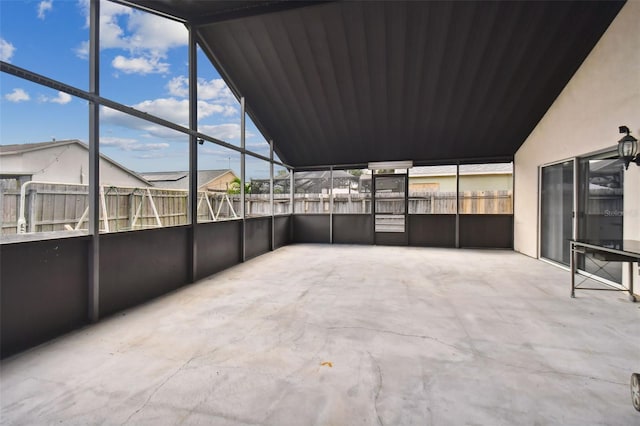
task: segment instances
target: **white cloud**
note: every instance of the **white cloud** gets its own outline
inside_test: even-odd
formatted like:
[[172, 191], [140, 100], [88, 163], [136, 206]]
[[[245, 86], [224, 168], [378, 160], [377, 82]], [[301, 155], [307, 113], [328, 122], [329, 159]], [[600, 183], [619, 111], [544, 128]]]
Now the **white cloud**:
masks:
[[240, 125], [235, 123], [224, 123], [226, 124], [210, 125], [203, 125], [199, 126], [199, 131], [206, 134], [218, 139], [226, 141], [233, 140], [238, 140], [240, 137]]
[[141, 132], [144, 137], [152, 137], [157, 139], [174, 140], [178, 141], [187, 139], [182, 133], [176, 131], [120, 112], [109, 108], [102, 107], [100, 112], [101, 122], [107, 125], [112, 125]]
[[238, 102], [226, 84], [223, 79], [214, 79], [207, 81], [203, 79], [198, 79], [198, 93], [201, 98], [207, 100], [219, 100], [231, 103]]
[[179, 157], [179, 154], [175, 153], [171, 153], [155, 151], [154, 152], [150, 152], [142, 154], [136, 155], [135, 154], [134, 158], [139, 159], [146, 160], [165, 159], [175, 157]]
[[30, 100], [30, 98], [29, 94], [22, 89], [20, 88], [15, 88], [12, 92], [5, 95], [5, 99], [6, 99], [11, 102], [16, 102], [14, 103], [22, 102]]
[[167, 143], [141, 143], [134, 139], [128, 138], [106, 137], [101, 137], [100, 142], [101, 146], [108, 147], [115, 147], [121, 150], [126, 151], [156, 151], [165, 149], [171, 146]]
[[58, 103], [56, 104], [64, 105], [72, 101], [72, 96], [66, 93], [62, 92], [58, 92], [56, 97], [50, 97], [43, 95], [39, 96], [38, 100], [41, 102]]
[[[197, 80], [198, 99], [202, 99], [198, 103], [198, 111], [199, 119], [215, 114], [220, 114], [226, 117], [237, 115], [239, 113], [238, 108], [234, 106], [237, 102], [235, 98], [230, 90], [222, 79], [213, 79], [209, 81], [201, 78]], [[174, 96], [184, 98], [188, 97], [188, 79], [184, 76], [178, 76], [171, 79], [166, 86], [169, 93]], [[216, 103], [210, 103], [205, 101], [216, 101]]]
[[150, 50], [162, 55], [169, 49], [182, 46], [186, 46], [188, 42], [188, 32], [185, 26], [181, 23], [164, 18], [148, 13], [133, 11], [129, 16], [127, 28], [131, 34], [128, 38], [128, 43], [131, 49]]
[[[131, 106], [136, 109], [168, 120], [187, 127], [189, 118], [189, 101], [185, 99], [167, 98], [159, 98], [154, 100], [147, 100]], [[204, 101], [197, 102], [198, 110], [198, 118], [203, 119], [216, 114], [224, 115], [228, 114], [229, 107], [222, 105], [208, 103]]]
[[[231, 91], [222, 79], [213, 79], [208, 81], [204, 79], [200, 78], [197, 81], [198, 98], [205, 100], [213, 100], [229, 104], [238, 103]], [[188, 78], [184, 76], [178, 76], [171, 79], [167, 84], [167, 89], [171, 95], [181, 97], [188, 97]], [[234, 114], [238, 110], [233, 107]]]
[[152, 151], [165, 149], [171, 146], [167, 143], [146, 143], [134, 150], [141, 151]]
[[139, 74], [143, 75], [150, 74], [163, 74], [169, 72], [169, 64], [164, 62], [160, 62], [160, 58], [156, 57], [142, 57], [126, 58], [123, 56], [117, 55], [112, 62], [112, 66], [116, 69], [125, 73], [126, 74]]
[[[118, 55], [111, 64], [117, 69], [126, 73], [136, 73], [143, 74], [168, 72], [169, 64], [162, 61], [167, 59], [167, 51], [173, 48], [187, 45], [188, 39], [188, 32], [183, 24], [145, 12], [138, 11], [126, 6], [110, 2], [101, 2], [100, 31], [101, 49], [122, 49], [129, 53], [129, 59], [122, 55]], [[77, 55], [86, 59], [89, 45], [85, 41], [75, 49]], [[89, 0], [82, 0], [80, 3], [87, 20], [85, 25], [89, 26]]]
[[118, 147], [124, 150], [130, 150], [126, 148], [139, 143], [136, 139], [129, 138], [107, 137], [100, 137], [100, 147]]
[[260, 142], [246, 143], [246, 147], [253, 150], [254, 151], [259, 153], [260, 149], [265, 149], [269, 150], [269, 146], [268, 142], [263, 140], [264, 141]]
[[88, 59], [89, 55], [89, 41], [82, 41], [80, 45], [73, 49], [73, 50], [76, 54], [76, 56], [82, 59]]
[[[126, 40], [123, 39], [124, 32], [118, 22], [118, 17], [122, 15], [127, 15], [133, 12], [131, 8], [107, 1], [101, 2], [100, 13], [100, 45], [101, 49], [110, 48], [127, 48]], [[88, 58], [89, 48], [89, 41], [85, 40], [79, 46], [74, 49], [77, 55], [84, 59]], [[80, 5], [86, 18], [85, 27], [89, 29], [90, 23], [90, 4], [89, 0], [81, 0]]]
[[15, 51], [15, 47], [11, 43], [7, 41], [3, 38], [0, 38], [0, 60], [7, 62], [11, 62], [10, 61]]
[[[140, 131], [149, 137], [172, 140], [179, 140], [186, 141], [187, 137], [183, 134], [174, 130], [107, 108], [102, 108], [100, 115], [103, 123]], [[161, 98], [153, 100], [149, 100], [130, 106], [136, 109], [181, 125], [187, 128], [188, 122], [189, 101], [185, 99], [165, 98]], [[239, 139], [240, 135], [240, 125], [236, 123], [213, 125], [201, 125], [199, 130], [216, 138], [224, 140]], [[224, 116], [229, 107], [200, 101], [198, 105], [198, 117], [202, 119], [217, 114]], [[246, 137], [252, 137], [252, 133], [248, 132]]]
[[198, 120], [205, 118], [214, 114], [220, 114], [226, 117], [233, 115], [238, 111], [233, 107], [224, 105], [208, 103], [204, 101], [198, 101]]
[[116, 110], [104, 107], [101, 107], [100, 114], [101, 121], [107, 124], [111, 124], [132, 129], [142, 130], [146, 130], [149, 126], [153, 126], [153, 124], [129, 115], [120, 112]]
[[168, 120], [175, 123], [185, 126], [188, 124], [189, 114], [188, 116], [189, 105], [187, 100], [178, 100], [174, 98], [161, 98], [153, 100], [147, 100], [131, 106], [136, 109]]
[[57, 97], [49, 99], [50, 102], [55, 103], [62, 105], [69, 103], [72, 99], [72, 96], [66, 93], [62, 92], [58, 92], [58, 93]]
[[223, 116], [227, 117], [232, 116], [239, 114], [238, 110], [234, 107], [230, 106], [225, 106], [224, 109]]
[[178, 76], [171, 79], [167, 84], [167, 88], [169, 92], [172, 96], [183, 97], [188, 97], [188, 81], [187, 77], [183, 76]]
[[37, 15], [39, 19], [44, 20], [46, 12], [51, 11], [52, 9], [53, 4], [53, 0], [42, 0], [38, 5], [38, 15]]
[[120, 17], [126, 17], [132, 14], [133, 10], [130, 8], [116, 3], [108, 2], [101, 2], [100, 19], [100, 40], [102, 49], [109, 48], [128, 48], [124, 30], [120, 26], [118, 21]]

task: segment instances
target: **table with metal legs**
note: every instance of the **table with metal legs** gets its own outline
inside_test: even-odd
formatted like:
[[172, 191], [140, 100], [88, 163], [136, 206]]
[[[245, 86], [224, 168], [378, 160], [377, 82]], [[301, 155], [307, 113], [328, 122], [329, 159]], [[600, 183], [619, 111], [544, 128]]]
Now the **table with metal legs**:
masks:
[[[634, 294], [634, 263], [640, 263], [640, 241], [632, 240], [625, 240], [617, 242], [608, 241], [606, 245], [601, 243], [576, 240], [570, 240], [570, 258], [571, 280], [571, 297], [574, 298], [576, 289], [585, 290], [597, 290], [624, 291], [629, 293], [629, 297], [632, 302], [636, 302], [636, 297]], [[583, 287], [577, 286], [575, 282], [575, 278], [577, 271], [578, 254], [592, 254], [604, 262], [628, 262], [629, 285], [628, 288], [605, 288]], [[630, 385], [632, 405], [636, 410], [640, 411], [640, 373], [632, 373], [631, 378]]]
[[[601, 243], [583, 240], [570, 240], [570, 259], [571, 281], [571, 297], [575, 297], [575, 290], [621, 291], [628, 292], [630, 301], [636, 302], [637, 298], [634, 294], [634, 263], [640, 263], [640, 241], [634, 240], [623, 240], [615, 242], [607, 242], [607, 245]], [[608, 286], [608, 288], [588, 287], [577, 286], [575, 278], [577, 272], [578, 254], [592, 254], [600, 260], [607, 262], [626, 262], [628, 266], [629, 284], [628, 288]]]

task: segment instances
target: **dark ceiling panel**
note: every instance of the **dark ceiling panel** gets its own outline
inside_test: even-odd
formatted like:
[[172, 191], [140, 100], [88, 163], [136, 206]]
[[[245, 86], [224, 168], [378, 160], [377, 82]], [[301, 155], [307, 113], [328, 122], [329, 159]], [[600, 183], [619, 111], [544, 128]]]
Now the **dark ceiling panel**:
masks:
[[[277, 154], [285, 162], [298, 168], [409, 159], [422, 163], [512, 157], [576, 71], [623, 5], [615, 1], [519, 1], [331, 2], [284, 10], [279, 1], [271, 10], [266, 3], [245, 2], [244, 12], [225, 10], [206, 10], [207, 3], [164, 1], [165, 8], [177, 7], [183, 16], [209, 17], [210, 24], [197, 27], [203, 48], [237, 92], [245, 95], [249, 112], [268, 138], [273, 138]], [[212, 19], [233, 13], [234, 19]]]
[[267, 13], [272, 13], [310, 5], [318, 3], [318, 1], [292, 0], [113, 0], [119, 3], [136, 6], [143, 9], [157, 12], [197, 25], [213, 23], [259, 15]]

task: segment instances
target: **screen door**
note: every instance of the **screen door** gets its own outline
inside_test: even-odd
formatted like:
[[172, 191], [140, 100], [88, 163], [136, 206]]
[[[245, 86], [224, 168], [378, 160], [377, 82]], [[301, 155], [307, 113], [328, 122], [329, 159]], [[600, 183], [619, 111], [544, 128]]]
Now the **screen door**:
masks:
[[396, 174], [392, 175], [373, 175], [373, 192], [374, 196], [373, 207], [375, 239], [375, 244], [392, 245], [408, 245], [407, 220], [407, 206], [408, 202], [407, 195], [407, 191], [408, 183], [406, 174]]

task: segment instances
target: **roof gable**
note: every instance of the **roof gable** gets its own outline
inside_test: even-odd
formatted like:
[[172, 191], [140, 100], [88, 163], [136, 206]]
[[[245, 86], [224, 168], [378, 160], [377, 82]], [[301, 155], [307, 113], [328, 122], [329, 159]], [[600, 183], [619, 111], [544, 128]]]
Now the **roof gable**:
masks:
[[[70, 140], [57, 141], [23, 144], [0, 145], [0, 156], [17, 155], [36, 151], [49, 149], [74, 144], [87, 151], [87, 153], [89, 149], [88, 145], [77, 139]], [[146, 185], [151, 185], [143, 176], [127, 168], [105, 155], [101, 153], [100, 158], [108, 162], [117, 168], [139, 180]]]

